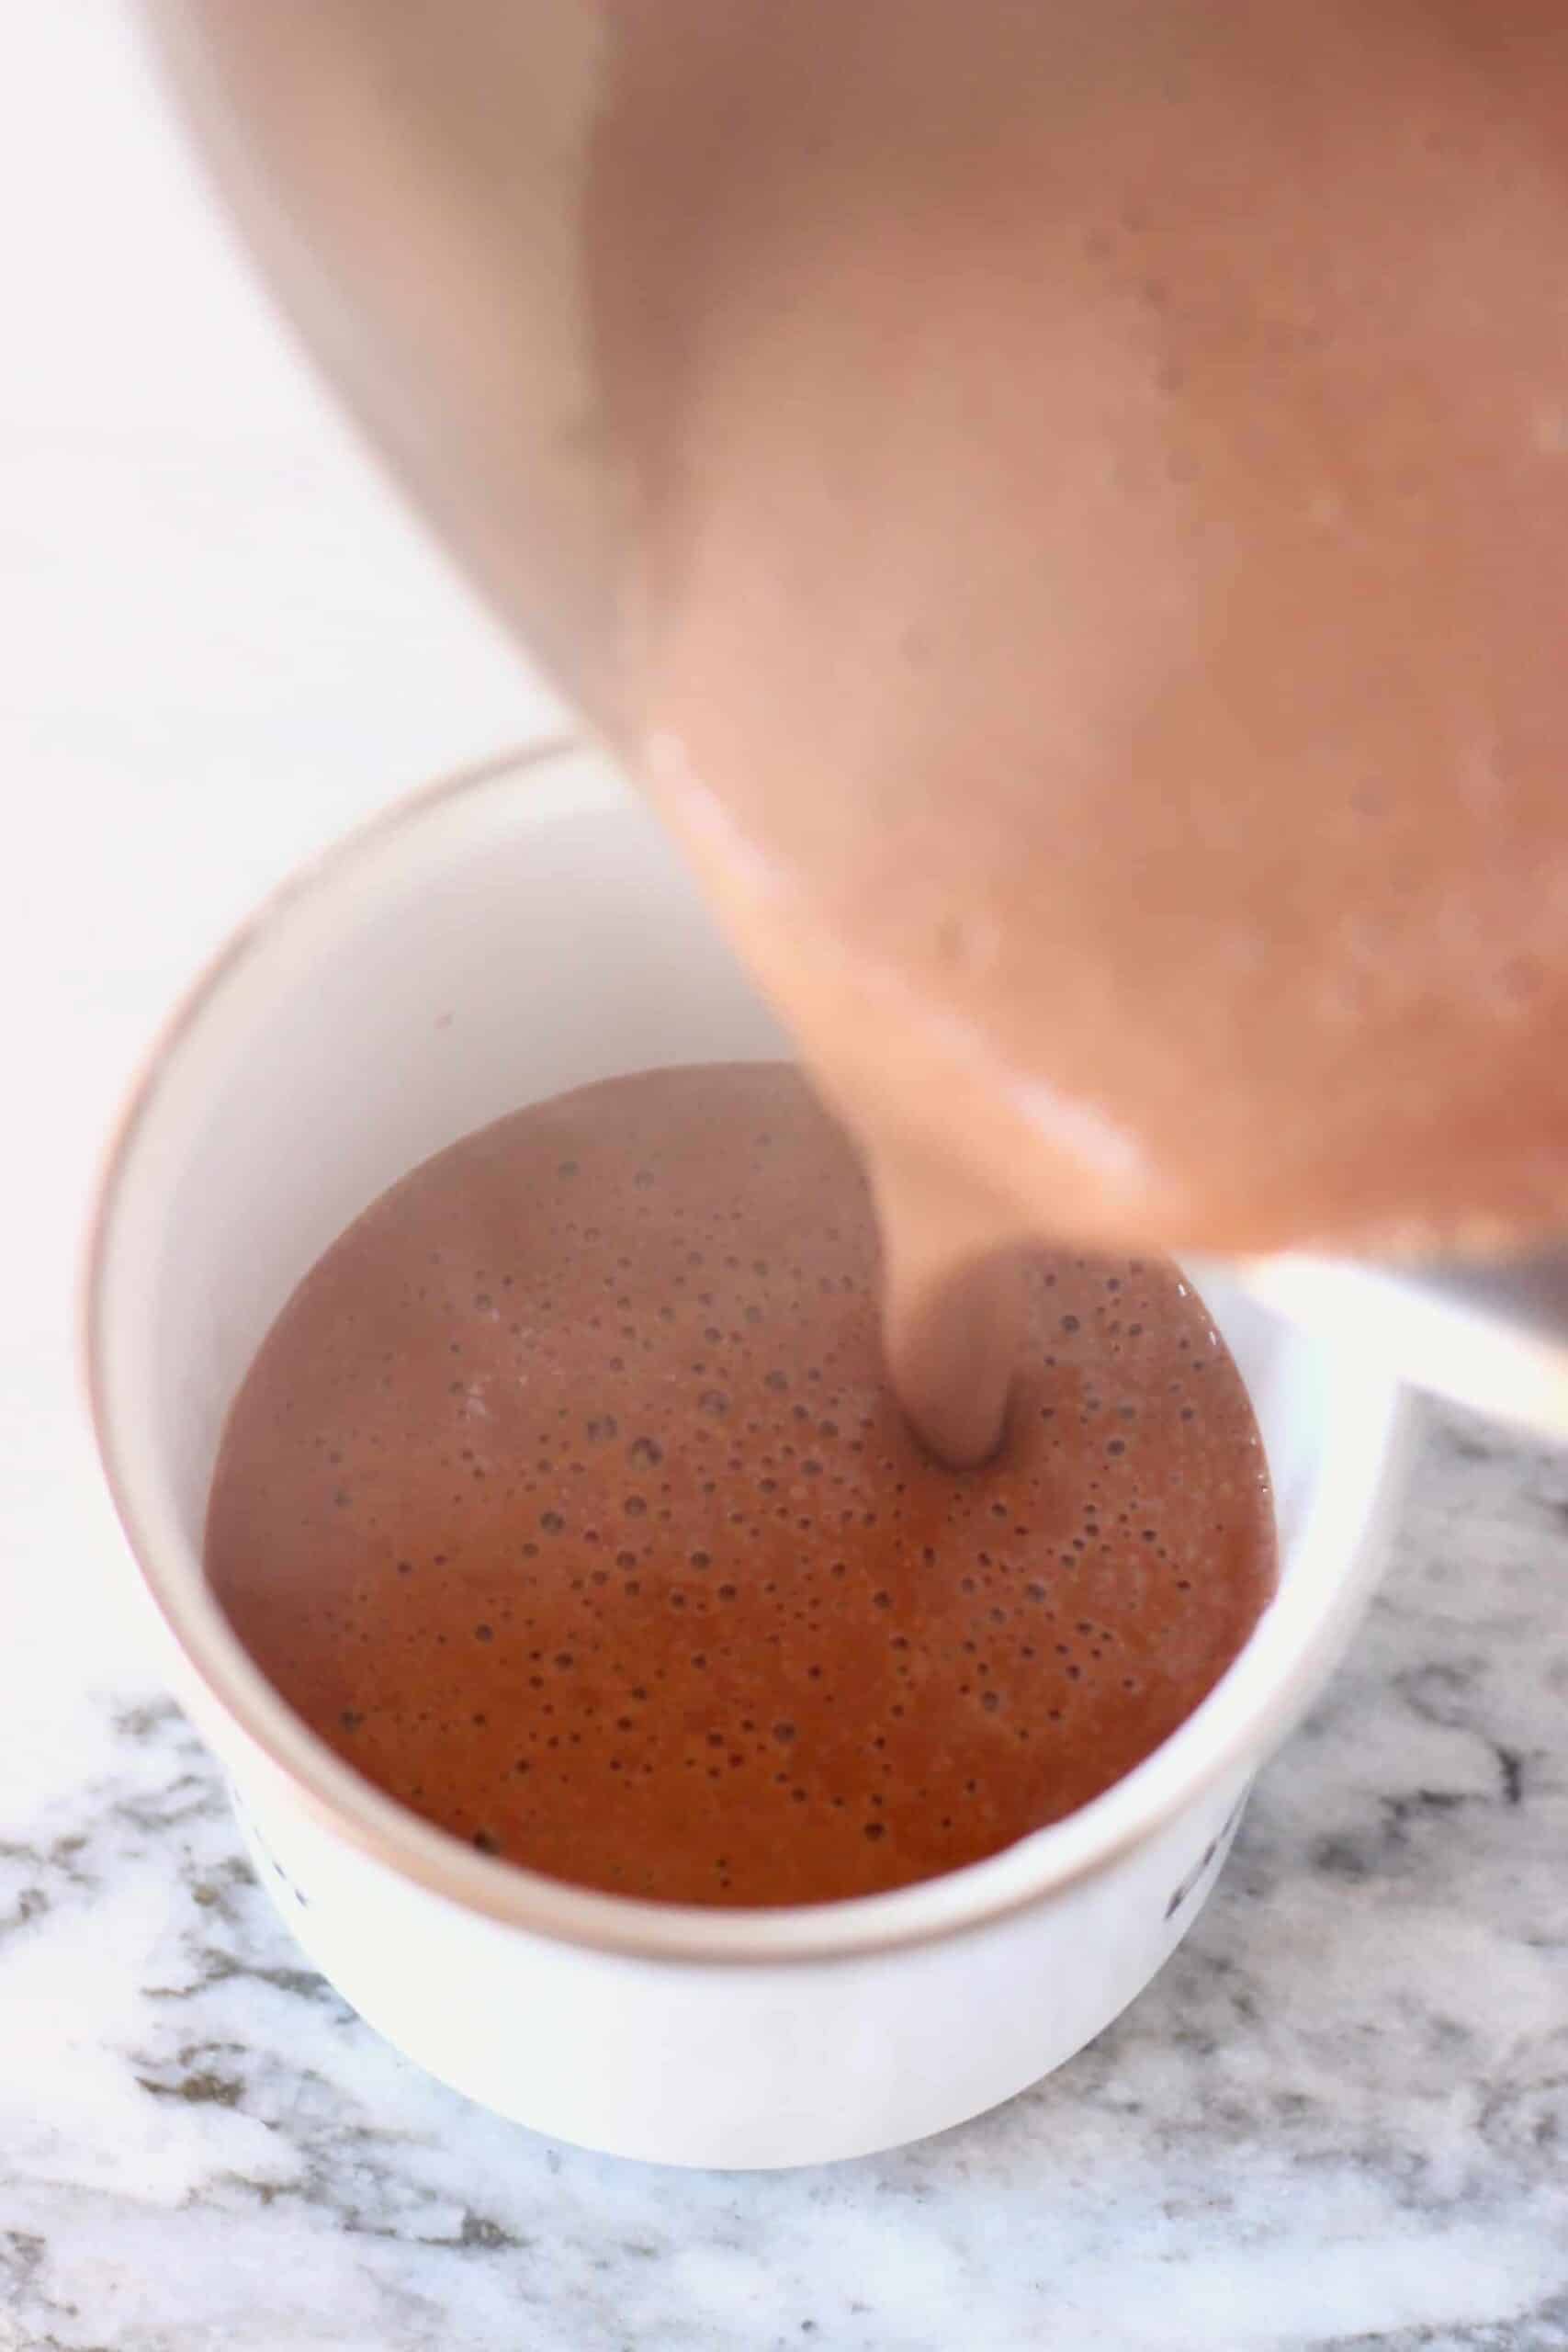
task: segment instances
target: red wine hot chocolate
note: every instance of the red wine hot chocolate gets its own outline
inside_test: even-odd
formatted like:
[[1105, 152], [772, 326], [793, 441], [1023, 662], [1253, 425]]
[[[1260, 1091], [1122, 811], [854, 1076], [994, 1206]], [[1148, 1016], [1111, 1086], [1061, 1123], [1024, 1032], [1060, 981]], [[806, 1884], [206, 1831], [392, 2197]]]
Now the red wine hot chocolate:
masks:
[[920, 1451], [880, 1376], [877, 1238], [864, 1179], [844, 1136], [790, 1068], [743, 1065], [666, 1069], [592, 1087], [506, 1117], [429, 1160], [381, 1197], [323, 1256], [279, 1316], [233, 1406], [212, 1487], [206, 1561], [238, 1634], [286, 1700], [349, 1762], [425, 1818], [493, 1853], [566, 1880], [634, 1895], [724, 1905], [808, 1903], [886, 1890], [972, 1862], [1086, 1803], [1154, 1749], [1201, 1701], [1245, 1643], [1274, 1585], [1272, 1512], [1258, 1437], [1242, 1383], [1197, 1297], [1163, 1261], [1039, 1252], [1027, 1272], [1026, 1328], [1001, 1455], [984, 1470], [954, 1473]]

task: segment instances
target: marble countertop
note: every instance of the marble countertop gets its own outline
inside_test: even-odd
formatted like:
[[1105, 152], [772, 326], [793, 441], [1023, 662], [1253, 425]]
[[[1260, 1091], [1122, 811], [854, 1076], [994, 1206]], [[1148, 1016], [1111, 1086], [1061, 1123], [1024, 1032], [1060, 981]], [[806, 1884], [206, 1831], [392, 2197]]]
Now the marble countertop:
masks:
[[0, 959], [11, 1082], [29, 1118], [0, 1156], [0, 1209], [27, 1241], [7, 1264], [0, 1355], [0, 2352], [927, 2352], [1110, 2347], [1110, 2352], [1565, 2352], [1568, 2320], [1568, 1460], [1449, 1414], [1433, 1417], [1389, 1579], [1332, 1691], [1263, 1779], [1214, 1901], [1173, 1963], [1124, 2019], [1058, 2076], [987, 2119], [903, 2154], [796, 2176], [691, 2177], [597, 2159], [500, 2123], [431, 2084], [366, 2030], [304, 1964], [248, 1874], [211, 1766], [159, 1686], [147, 1626], [80, 1422], [67, 1305], [93, 1159], [130, 1068], [175, 990], [247, 904], [296, 859], [397, 789], [553, 723], [556, 714], [391, 503], [275, 328], [206, 208], [108, 0], [64, 0], [0, 25], [0, 256], [14, 328], [0, 384], [0, 785], [17, 857], [0, 867]]
[[1057, 2076], [974, 2125], [889, 2156], [788, 2176], [691, 2176], [597, 2158], [499, 2122], [434, 2086], [376, 2039], [305, 1965], [248, 1871], [214, 1770], [174, 1706], [130, 1679], [94, 1697], [87, 1752], [39, 1781], [0, 1843], [0, 2343], [39, 2352], [174, 2352], [201, 2346], [406, 2352], [526, 2346], [530, 2352], [830, 2346], [837, 2352], [1055, 2346], [1294, 2352], [1428, 2346], [1533, 2352], [1568, 2346], [1568, 1463], [1447, 1414], [1432, 1419], [1390, 1577], [1333, 1690], [1263, 1778], [1216, 1895], [1186, 1946], [1125, 2018]]

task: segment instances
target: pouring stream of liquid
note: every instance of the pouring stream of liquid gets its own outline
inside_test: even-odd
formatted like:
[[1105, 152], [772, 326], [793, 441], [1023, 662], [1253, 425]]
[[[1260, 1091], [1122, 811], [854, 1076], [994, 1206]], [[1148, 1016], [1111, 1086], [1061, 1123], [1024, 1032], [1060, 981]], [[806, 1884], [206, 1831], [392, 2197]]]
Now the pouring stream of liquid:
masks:
[[1568, 500], [1557, 286], [1568, 272], [1568, 44], [1541, 0], [1453, 0], [1375, 7], [1196, 0], [1085, 10], [944, 0], [472, 0], [456, 15], [428, 0], [149, 0], [148, 14], [219, 181], [297, 324], [471, 575], [652, 793], [874, 1171], [886, 1243], [888, 1368], [918, 1427], [952, 1461], [982, 1459], [1001, 1429], [1014, 1317], [1007, 1257], [1030, 1234], [1234, 1257], [1292, 1250], [1483, 1249], [1551, 1227], [1568, 1204], [1567, 695], [1558, 629]]

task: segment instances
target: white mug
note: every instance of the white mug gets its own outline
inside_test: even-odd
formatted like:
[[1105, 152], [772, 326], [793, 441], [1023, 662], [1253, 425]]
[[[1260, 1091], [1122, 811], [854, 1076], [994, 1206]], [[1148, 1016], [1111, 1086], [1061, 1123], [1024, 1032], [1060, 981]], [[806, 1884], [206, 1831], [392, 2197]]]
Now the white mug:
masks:
[[1238, 1289], [1206, 1281], [1205, 1296], [1251, 1390], [1274, 1483], [1282, 1557], [1279, 1593], [1216, 1690], [1159, 1749], [1089, 1806], [976, 1865], [887, 1894], [809, 1906], [731, 1911], [620, 1899], [491, 1860], [405, 1811], [343, 1762], [290, 1712], [243, 1650], [203, 1579], [200, 1538], [214, 1454], [228, 1406], [272, 1319], [313, 1261], [378, 1193], [429, 1155], [518, 1105], [607, 1076], [678, 1061], [771, 1057], [787, 1049], [655, 823], [595, 751], [555, 746], [456, 780], [391, 809], [288, 885], [243, 929], [190, 995], [154, 1054], [112, 1150], [92, 1239], [86, 1296], [88, 1375], [100, 1448], [125, 1529], [174, 1640], [181, 1695], [227, 1771], [255, 1862], [306, 1951], [371, 2024], [437, 2076], [516, 2120], [600, 2150], [693, 2165], [776, 2166], [851, 2155], [920, 2137], [988, 2109], [1064, 2062], [1124, 2008], [1184, 1936], [1213, 1885], [1253, 1773], [1323, 1684], [1370, 1590], [1398, 1476], [1402, 1402], [1392, 1378], [1275, 1318]]

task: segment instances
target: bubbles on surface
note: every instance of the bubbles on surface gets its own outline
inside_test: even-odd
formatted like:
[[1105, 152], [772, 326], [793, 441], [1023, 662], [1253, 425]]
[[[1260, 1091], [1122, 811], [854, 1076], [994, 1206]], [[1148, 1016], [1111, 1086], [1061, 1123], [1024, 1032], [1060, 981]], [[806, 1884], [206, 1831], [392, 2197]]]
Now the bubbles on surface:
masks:
[[[1032, 1355], [1021, 1374], [1010, 1449], [991, 1474], [946, 1473], [915, 1446], [880, 1385], [874, 1237], [841, 1146], [777, 1078], [761, 1157], [750, 1105], [734, 1143], [706, 1072], [701, 1138], [647, 1088], [648, 1113], [616, 1141], [604, 1088], [599, 1125], [564, 1103], [512, 1123], [511, 1155], [475, 1153], [468, 1232], [426, 1195], [424, 1233], [396, 1278], [396, 1348], [379, 1327], [361, 1366], [339, 1329], [294, 1365], [297, 1412], [266, 1438], [314, 1472], [277, 1489], [310, 1542], [288, 1606], [240, 1628], [280, 1688], [355, 1765], [484, 1852], [631, 1892], [737, 1903], [899, 1884], [987, 1853], [1094, 1793], [1179, 1722], [1247, 1630], [1246, 1600], [1213, 1600], [1215, 1545], [1244, 1546], [1257, 1459], [1222, 1507], [1212, 1471], [1214, 1420], [1235, 1397], [1196, 1299], [1179, 1304], [1164, 1269], [1055, 1257], [1039, 1269]], [[452, 1317], [472, 1308], [458, 1379], [447, 1354]], [[425, 1264], [432, 1237], [441, 1261], [423, 1302], [406, 1270]], [[1185, 1660], [1172, 1664], [1161, 1623], [1179, 1623]], [[1186, 1390], [1199, 1369], [1210, 1373], [1201, 1418]], [[314, 1358], [336, 1346], [330, 1381]]]

